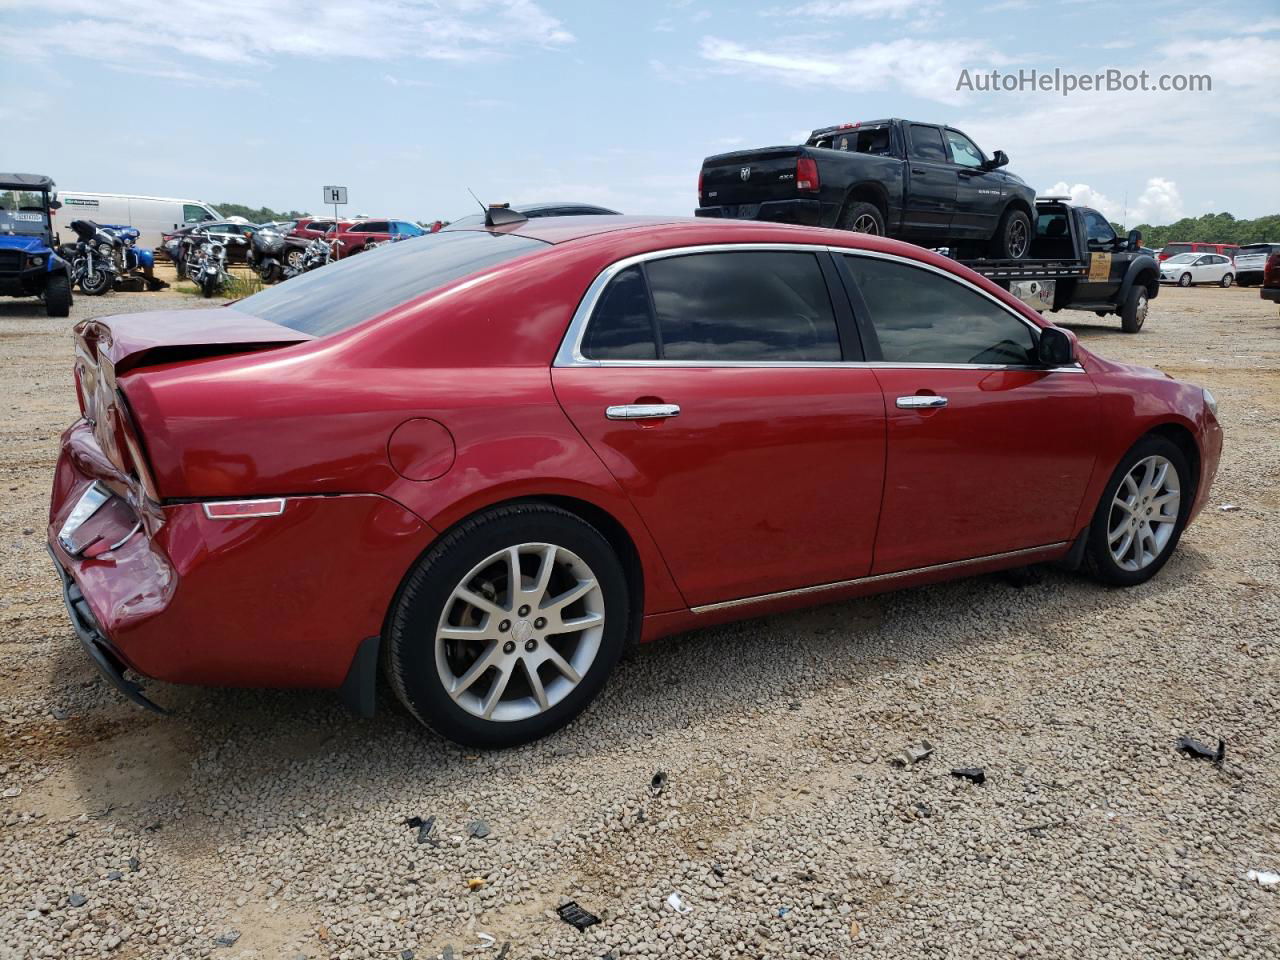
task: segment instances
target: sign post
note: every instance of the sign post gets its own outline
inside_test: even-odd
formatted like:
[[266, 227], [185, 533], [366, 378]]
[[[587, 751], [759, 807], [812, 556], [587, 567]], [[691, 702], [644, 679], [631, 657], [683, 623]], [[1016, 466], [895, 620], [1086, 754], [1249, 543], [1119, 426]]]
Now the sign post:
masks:
[[333, 257], [337, 257], [338, 205], [346, 205], [348, 201], [346, 186], [327, 185], [323, 187], [324, 201], [334, 207], [334, 243]]

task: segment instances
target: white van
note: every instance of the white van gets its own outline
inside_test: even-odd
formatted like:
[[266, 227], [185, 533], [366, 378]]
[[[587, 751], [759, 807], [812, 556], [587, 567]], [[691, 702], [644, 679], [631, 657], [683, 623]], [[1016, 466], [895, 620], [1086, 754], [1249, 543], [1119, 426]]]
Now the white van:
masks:
[[170, 232], [192, 223], [222, 219], [221, 214], [209, 204], [199, 201], [174, 198], [163, 198], [65, 190], [58, 190], [58, 197], [63, 205], [54, 218], [54, 227], [66, 227], [63, 233], [70, 234], [69, 223], [77, 219], [86, 219], [102, 224], [131, 225], [140, 232], [138, 247], [155, 248], [162, 243], [162, 233]]

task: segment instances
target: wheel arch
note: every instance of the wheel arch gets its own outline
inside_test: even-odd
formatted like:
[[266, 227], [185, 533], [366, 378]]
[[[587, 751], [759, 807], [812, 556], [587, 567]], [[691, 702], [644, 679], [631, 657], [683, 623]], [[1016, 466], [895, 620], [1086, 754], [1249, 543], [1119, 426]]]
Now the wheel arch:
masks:
[[1149, 436], [1159, 436], [1168, 440], [1180, 449], [1187, 458], [1189, 466], [1191, 491], [1189, 497], [1185, 498], [1185, 508], [1189, 511], [1199, 491], [1202, 457], [1199, 445], [1192, 429], [1180, 421], [1170, 420], [1152, 427], [1134, 442], [1135, 444]]
[[882, 184], [872, 181], [861, 181], [850, 186], [846, 192], [842, 206], [837, 219], [837, 224], [851, 204], [859, 202], [868, 202], [877, 207], [887, 231], [890, 227], [888, 195], [887, 191]]
[[1035, 214], [1033, 210], [1026, 200], [1022, 197], [1018, 196], [1013, 196], [1005, 205], [1001, 213], [1001, 218], [1011, 210], [1018, 210], [1027, 215], [1032, 224], [1033, 229], [1032, 232], [1034, 237]]

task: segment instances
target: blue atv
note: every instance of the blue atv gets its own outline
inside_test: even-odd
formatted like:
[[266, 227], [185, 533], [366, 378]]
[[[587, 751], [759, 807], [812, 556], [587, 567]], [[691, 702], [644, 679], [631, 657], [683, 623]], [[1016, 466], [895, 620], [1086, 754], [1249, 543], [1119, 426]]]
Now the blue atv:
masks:
[[56, 251], [57, 244], [52, 229], [51, 212], [59, 208], [54, 181], [47, 176], [24, 174], [0, 174], [0, 296], [43, 297], [48, 317], [67, 317], [72, 304], [71, 267]]

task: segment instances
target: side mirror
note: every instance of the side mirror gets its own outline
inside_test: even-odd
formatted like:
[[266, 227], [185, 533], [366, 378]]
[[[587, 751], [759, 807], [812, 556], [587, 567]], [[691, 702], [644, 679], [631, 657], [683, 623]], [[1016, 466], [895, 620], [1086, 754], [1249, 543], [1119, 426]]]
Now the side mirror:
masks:
[[1127, 238], [1127, 245], [1129, 250], [1138, 250], [1142, 244], [1142, 235], [1138, 230], [1134, 229], [1129, 231]]
[[62, 205], [60, 201], [56, 200], [52, 200], [49, 204], [49, 209], [54, 210], [61, 209]]
[[1070, 336], [1064, 331], [1055, 327], [1047, 327], [1041, 329], [1037, 345], [1037, 359], [1041, 366], [1048, 367], [1056, 367], [1069, 366], [1075, 362], [1074, 345]]
[[1006, 153], [1002, 150], [996, 150], [991, 158], [987, 160], [984, 165], [987, 170], [993, 170], [1006, 165], [1010, 162]]

